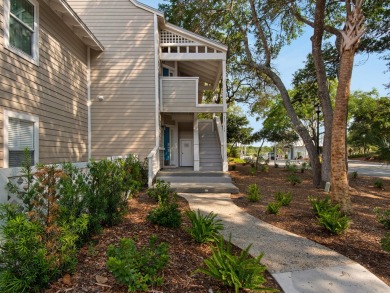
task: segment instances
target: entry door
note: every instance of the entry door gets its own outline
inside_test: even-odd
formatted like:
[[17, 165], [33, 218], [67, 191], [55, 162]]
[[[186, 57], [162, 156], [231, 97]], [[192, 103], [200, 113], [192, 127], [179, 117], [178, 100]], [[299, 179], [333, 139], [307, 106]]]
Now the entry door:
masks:
[[170, 154], [170, 129], [169, 127], [165, 127], [164, 130], [164, 164], [165, 166], [169, 166], [170, 164], [171, 155]]
[[180, 141], [181, 161], [181, 166], [193, 166], [193, 140], [191, 139], [181, 139]]

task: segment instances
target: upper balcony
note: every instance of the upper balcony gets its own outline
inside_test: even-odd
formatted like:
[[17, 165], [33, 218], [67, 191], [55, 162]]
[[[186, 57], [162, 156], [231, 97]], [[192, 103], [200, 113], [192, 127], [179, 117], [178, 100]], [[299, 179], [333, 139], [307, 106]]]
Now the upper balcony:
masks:
[[190, 112], [193, 113], [222, 113], [224, 108], [223, 104], [205, 103], [205, 99], [203, 97], [203, 92], [199, 86], [199, 77], [160, 77], [160, 98], [161, 112], [186, 113]]
[[[161, 112], [223, 113], [226, 108], [226, 55], [227, 47], [220, 43], [203, 37], [168, 23], [160, 23], [160, 50], [159, 54], [161, 63], [161, 75], [164, 75], [160, 79], [160, 98]], [[219, 97], [219, 103], [215, 104], [211, 98], [216, 93]]]

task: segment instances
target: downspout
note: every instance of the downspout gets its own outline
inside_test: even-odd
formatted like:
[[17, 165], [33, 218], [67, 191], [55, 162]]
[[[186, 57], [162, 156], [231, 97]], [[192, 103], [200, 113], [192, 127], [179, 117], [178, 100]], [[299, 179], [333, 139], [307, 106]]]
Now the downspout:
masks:
[[87, 101], [88, 121], [88, 161], [90, 160], [92, 155], [91, 150], [91, 73], [90, 54], [90, 47], [88, 47], [87, 50]]
[[155, 134], [156, 140], [155, 144], [158, 148], [159, 147], [160, 139], [159, 118], [159, 87], [159, 48], [158, 27], [158, 23], [157, 14], [154, 14], [154, 32], [155, 54]]

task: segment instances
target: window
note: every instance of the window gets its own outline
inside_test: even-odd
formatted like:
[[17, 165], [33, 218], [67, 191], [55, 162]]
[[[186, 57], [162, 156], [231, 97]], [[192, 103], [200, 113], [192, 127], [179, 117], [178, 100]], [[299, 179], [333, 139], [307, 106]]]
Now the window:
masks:
[[22, 165], [25, 156], [24, 151], [27, 147], [29, 149], [32, 166], [38, 162], [39, 146], [38, 142], [39, 130], [39, 118], [34, 116], [8, 111], [4, 111], [4, 168], [19, 167]]
[[38, 4], [36, 0], [5, 0], [5, 43], [6, 47], [19, 55], [36, 63], [38, 62]]

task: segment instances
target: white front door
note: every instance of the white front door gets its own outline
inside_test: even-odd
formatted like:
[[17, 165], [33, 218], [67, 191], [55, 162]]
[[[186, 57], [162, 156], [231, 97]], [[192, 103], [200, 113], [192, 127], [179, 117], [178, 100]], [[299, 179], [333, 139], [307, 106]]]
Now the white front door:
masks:
[[193, 154], [193, 140], [191, 139], [181, 139], [180, 142], [180, 147], [181, 157], [180, 155], [181, 161], [181, 166], [193, 166], [194, 161]]

